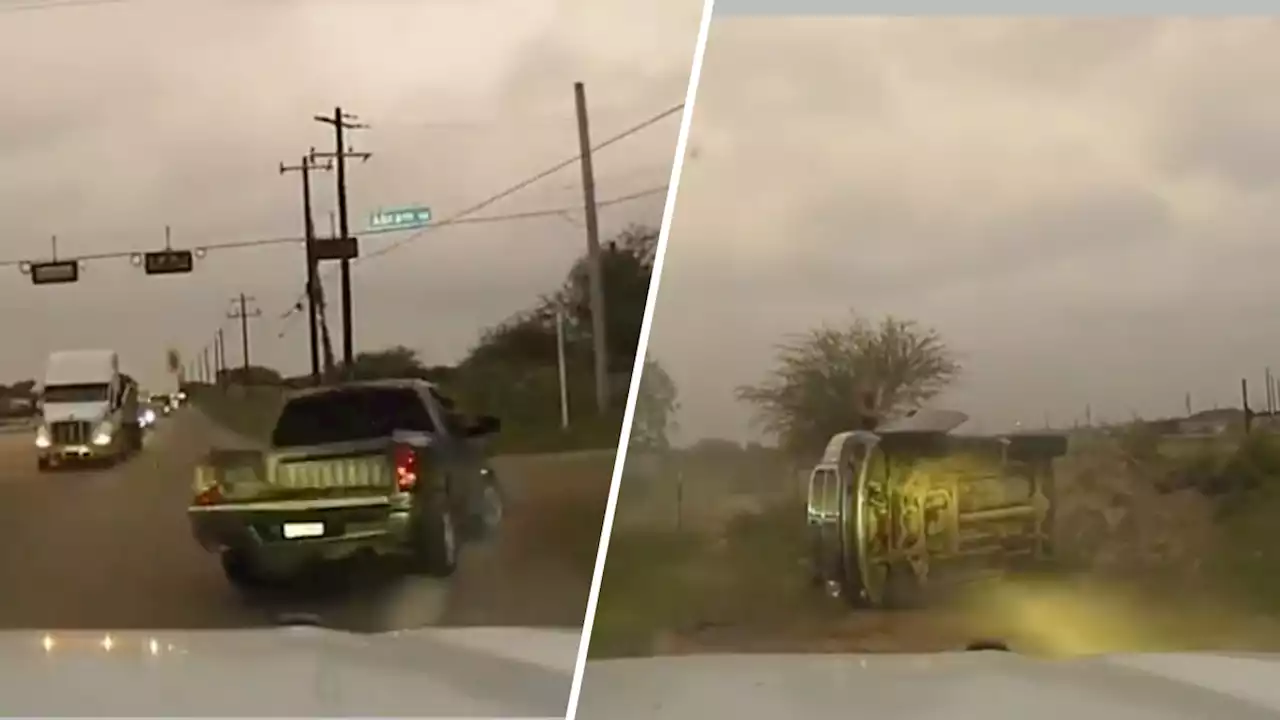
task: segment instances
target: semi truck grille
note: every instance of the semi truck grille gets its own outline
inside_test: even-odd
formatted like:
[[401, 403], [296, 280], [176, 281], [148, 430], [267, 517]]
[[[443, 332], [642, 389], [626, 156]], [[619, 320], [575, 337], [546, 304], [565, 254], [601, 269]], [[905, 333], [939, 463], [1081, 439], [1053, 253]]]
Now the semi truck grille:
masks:
[[52, 441], [56, 444], [63, 445], [80, 445], [89, 443], [91, 428], [91, 423], [83, 421], [58, 421], [50, 424], [50, 432]]

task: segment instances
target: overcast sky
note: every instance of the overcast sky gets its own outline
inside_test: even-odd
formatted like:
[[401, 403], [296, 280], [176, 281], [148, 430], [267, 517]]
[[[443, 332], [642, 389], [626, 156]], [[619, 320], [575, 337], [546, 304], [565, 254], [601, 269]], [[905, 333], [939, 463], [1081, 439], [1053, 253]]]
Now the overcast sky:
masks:
[[[332, 131], [310, 118], [339, 104], [373, 126], [353, 139], [374, 158], [350, 170], [351, 224], [357, 231], [379, 206], [428, 204], [439, 218], [465, 208], [577, 152], [572, 82], [585, 81], [595, 139], [604, 139], [684, 99], [701, 2], [601, 0], [148, 0], [15, 11], [0, 1], [0, 93], [6, 108], [0, 120], [0, 260], [45, 259], [55, 233], [63, 256], [161, 247], [168, 223], [176, 247], [299, 235], [301, 228], [299, 176], [277, 174], [279, 161], [295, 163], [310, 145], [332, 150]], [[256, 297], [264, 317], [253, 326], [256, 361], [301, 373], [307, 366], [305, 323], [278, 319], [300, 294], [305, 273], [298, 246], [210, 253], [191, 276], [146, 278], [125, 260], [91, 262], [78, 285], [33, 287], [16, 267], [0, 267], [1, 382], [37, 375], [46, 352], [58, 348], [115, 347], [144, 383], [161, 374], [165, 347], [198, 348], [223, 324], [230, 296], [243, 291]], [[400, 343], [421, 349], [432, 363], [459, 360], [483, 328], [523, 308], [557, 285], [586, 243], [579, 213], [563, 217], [442, 229], [353, 271], [358, 350]], [[666, 185], [680, 119], [678, 114], [596, 156], [600, 200]], [[484, 211], [499, 214], [581, 205], [579, 174], [574, 167]], [[633, 221], [659, 223], [663, 195], [601, 210], [602, 232], [611, 234]], [[317, 176], [317, 226], [328, 229], [333, 174]], [[240, 361], [238, 334], [228, 341], [229, 359]], [[397, 238], [367, 241], [366, 252]], [[339, 330], [336, 302], [330, 327]]]
[[771, 363], [772, 344], [791, 332], [844, 318], [851, 308], [874, 318], [890, 313], [935, 326], [961, 355], [967, 371], [941, 404], [972, 413], [980, 430], [1081, 419], [1089, 402], [1096, 420], [1181, 413], [1187, 391], [1197, 409], [1239, 402], [1239, 378], [1248, 374], [1256, 384], [1255, 408], [1262, 405], [1261, 379], [1267, 363], [1280, 368], [1280, 148], [1280, 25], [1275, 21], [833, 19], [717, 18], [712, 26], [691, 135], [692, 156], [683, 174], [650, 353], [668, 367], [682, 394], [684, 435], [747, 437], [749, 409], [731, 399], [734, 385], [759, 379]]

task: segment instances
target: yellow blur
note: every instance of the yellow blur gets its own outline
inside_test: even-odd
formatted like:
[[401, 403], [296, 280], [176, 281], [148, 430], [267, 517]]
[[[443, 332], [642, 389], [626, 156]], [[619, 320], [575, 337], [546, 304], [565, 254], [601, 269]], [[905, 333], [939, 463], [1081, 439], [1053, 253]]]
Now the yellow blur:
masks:
[[1122, 582], [1093, 579], [1003, 579], [973, 586], [963, 595], [959, 606], [970, 628], [983, 637], [1003, 638], [1015, 651], [1057, 657], [1126, 652], [1169, 652], [1173, 651], [1274, 649], [1280, 641], [1280, 622], [1207, 597], [1192, 597], [1187, 592], [1142, 590]]

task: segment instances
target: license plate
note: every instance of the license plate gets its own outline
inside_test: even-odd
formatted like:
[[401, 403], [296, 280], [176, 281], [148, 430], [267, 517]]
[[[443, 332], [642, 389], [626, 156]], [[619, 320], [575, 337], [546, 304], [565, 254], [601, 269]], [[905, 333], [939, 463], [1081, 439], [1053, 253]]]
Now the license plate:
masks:
[[326, 531], [323, 523], [285, 523], [283, 526], [283, 536], [287, 539], [293, 539], [315, 537], [322, 537]]

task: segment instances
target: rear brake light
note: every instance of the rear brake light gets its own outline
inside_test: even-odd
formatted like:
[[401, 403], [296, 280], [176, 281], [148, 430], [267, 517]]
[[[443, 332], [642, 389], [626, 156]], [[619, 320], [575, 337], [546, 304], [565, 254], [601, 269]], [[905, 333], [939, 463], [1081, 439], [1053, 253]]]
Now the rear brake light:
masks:
[[215, 485], [203, 491], [198, 494], [195, 499], [195, 504], [204, 506], [217, 504], [222, 501], [223, 497], [219, 486]]
[[407, 492], [413, 489], [417, 481], [417, 456], [413, 448], [405, 445], [400, 445], [395, 447], [394, 456], [394, 462], [396, 477], [396, 486], [398, 491]]

